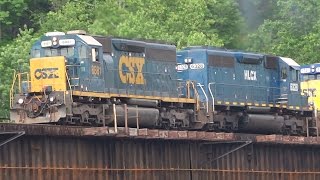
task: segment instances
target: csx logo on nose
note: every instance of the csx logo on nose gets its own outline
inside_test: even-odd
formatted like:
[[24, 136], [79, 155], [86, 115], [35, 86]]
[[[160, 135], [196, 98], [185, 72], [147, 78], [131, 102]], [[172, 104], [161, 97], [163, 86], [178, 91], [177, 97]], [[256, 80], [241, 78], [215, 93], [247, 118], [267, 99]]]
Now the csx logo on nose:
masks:
[[145, 59], [141, 57], [135, 57], [121, 56], [119, 62], [119, 73], [120, 79], [122, 83], [137, 84], [144, 84], [144, 79], [142, 71], [145, 61]]
[[40, 69], [36, 69], [34, 73], [35, 78], [39, 80], [42, 79], [50, 79], [59, 78], [59, 75], [58, 77], [57, 72], [58, 68], [44, 68]]

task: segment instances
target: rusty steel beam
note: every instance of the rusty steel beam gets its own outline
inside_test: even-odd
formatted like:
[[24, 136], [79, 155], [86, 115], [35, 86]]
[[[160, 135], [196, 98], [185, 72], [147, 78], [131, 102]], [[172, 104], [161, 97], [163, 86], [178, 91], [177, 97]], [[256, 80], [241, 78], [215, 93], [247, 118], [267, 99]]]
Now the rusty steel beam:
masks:
[[12, 135], [14, 136], [10, 137], [2, 142], [0, 142], [0, 147], [16, 139], [25, 134], [25, 132], [23, 131], [18, 131], [16, 132], [0, 132], [0, 135], [9, 135], [7, 134], [11, 135], [14, 134]]
[[[223, 154], [213, 158], [209, 160], [203, 161], [201, 164], [201, 166], [204, 166], [206, 164], [212, 163], [217, 160], [229, 155], [230, 154], [250, 144], [254, 142], [252, 141], [229, 141], [225, 142], [226, 143], [241, 143], [240, 145], [230, 150]], [[223, 144], [224, 142], [215, 142], [211, 143], [205, 143], [205, 145], [219, 144]]]
[[[190, 141], [175, 139], [165, 140], [160, 138], [160, 133], [156, 139], [148, 137], [148, 130], [142, 138], [120, 138], [116, 135], [106, 138], [87, 136], [80, 137], [72, 136], [44, 136], [26, 135], [0, 148], [0, 180], [15, 179], [23, 179], [27, 180], [40, 179], [52, 180], [61, 179], [79, 180], [92, 179], [102, 180], [109, 179], [141, 179], [160, 180], [164, 179], [203, 180], [234, 180], [267, 179], [281, 180], [286, 179], [320, 179], [320, 169], [318, 165], [320, 161], [320, 146], [309, 146], [303, 145], [295, 146], [283, 144], [257, 143], [252, 143], [248, 146], [239, 149], [203, 167], [199, 162], [202, 162], [210, 157], [215, 158], [235, 148], [246, 141], [241, 140], [220, 142], [206, 141]], [[185, 132], [181, 132], [180, 136], [185, 138]], [[153, 136], [157, 136], [156, 131], [152, 130]], [[203, 138], [206, 133], [201, 133]], [[170, 136], [169, 132], [164, 136]], [[172, 133], [178, 136], [178, 132]]]
[[34, 170], [55, 171], [106, 171], [129, 171], [127, 172], [136, 171], [163, 171], [167, 172], [174, 171], [178, 172], [179, 171], [185, 171], [190, 172], [188, 171], [207, 172], [217, 172], [236, 173], [251, 173], [272, 174], [320, 174], [320, 172], [318, 171], [285, 171], [263, 170], [252, 170], [230, 169], [210, 169], [204, 168], [196, 169], [198, 168], [193, 169], [183, 168], [100, 168], [78, 167], [22, 167], [4, 166], [0, 166], [0, 170], [10, 169], [21, 170]]

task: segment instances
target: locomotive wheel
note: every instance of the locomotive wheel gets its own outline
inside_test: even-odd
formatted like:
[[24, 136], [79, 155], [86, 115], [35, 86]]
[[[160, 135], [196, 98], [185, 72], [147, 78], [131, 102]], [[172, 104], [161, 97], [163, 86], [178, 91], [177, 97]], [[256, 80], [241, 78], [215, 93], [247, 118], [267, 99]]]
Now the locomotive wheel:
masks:
[[297, 134], [297, 125], [298, 124], [294, 123], [293, 124], [291, 127], [291, 134]]
[[180, 122], [176, 123], [177, 130], [184, 130], [185, 129], [183, 121], [178, 121]]
[[166, 130], [170, 130], [170, 122], [168, 121], [162, 120], [161, 127], [161, 128]]
[[169, 126], [172, 127], [174, 127], [175, 128], [177, 124], [176, 123], [176, 116], [174, 115], [170, 118], [169, 122]]
[[81, 114], [81, 123], [89, 123], [89, 116], [90, 116], [88, 111], [85, 111], [85, 112]]

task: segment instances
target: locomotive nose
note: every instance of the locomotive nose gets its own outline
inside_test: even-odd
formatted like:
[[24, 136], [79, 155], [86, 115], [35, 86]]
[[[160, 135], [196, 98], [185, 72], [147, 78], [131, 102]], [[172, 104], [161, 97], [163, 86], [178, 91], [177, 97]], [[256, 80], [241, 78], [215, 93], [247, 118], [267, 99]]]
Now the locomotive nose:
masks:
[[54, 57], [50, 57], [34, 58], [30, 60], [30, 66], [31, 88], [31, 92], [37, 92], [66, 91], [67, 87], [66, 80], [66, 72], [65, 57], [63, 56], [58, 56]]

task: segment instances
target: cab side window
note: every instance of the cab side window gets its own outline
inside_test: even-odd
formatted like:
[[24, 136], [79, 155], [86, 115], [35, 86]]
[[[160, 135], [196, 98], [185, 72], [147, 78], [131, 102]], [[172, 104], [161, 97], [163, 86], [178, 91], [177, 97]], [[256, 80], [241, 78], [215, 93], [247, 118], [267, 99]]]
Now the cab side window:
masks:
[[79, 51], [79, 58], [88, 58], [87, 54], [87, 50], [85, 46], [81, 45], [83, 46], [80, 46]]
[[298, 81], [298, 71], [294, 69], [291, 69], [292, 81]]
[[31, 54], [32, 58], [36, 58], [40, 57], [40, 50], [38, 49], [33, 49], [31, 52]]
[[97, 62], [99, 62], [99, 53], [98, 48], [92, 48], [92, 53], [91, 51], [92, 57], [92, 61]]
[[287, 70], [284, 66], [281, 70], [281, 79], [286, 79], [287, 77]]

